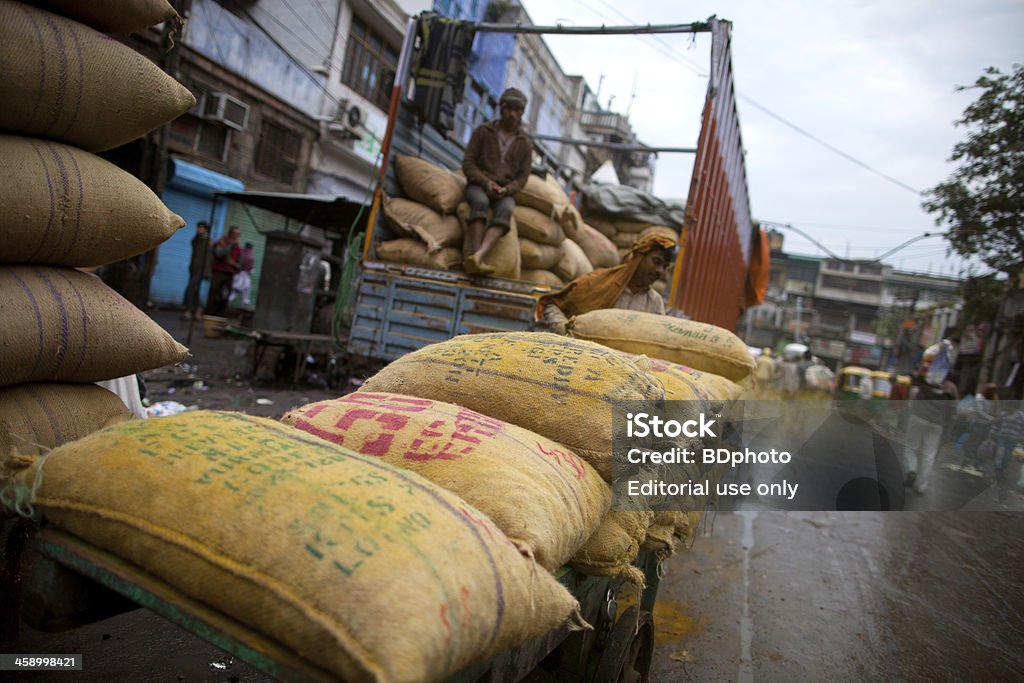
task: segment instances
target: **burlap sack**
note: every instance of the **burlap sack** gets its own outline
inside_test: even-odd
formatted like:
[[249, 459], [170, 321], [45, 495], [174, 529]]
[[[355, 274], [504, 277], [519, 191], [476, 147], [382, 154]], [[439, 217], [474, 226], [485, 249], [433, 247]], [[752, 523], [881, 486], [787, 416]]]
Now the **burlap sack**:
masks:
[[638, 238], [646, 236], [650, 234], [657, 234], [668, 238], [672, 240], [677, 244], [679, 243], [679, 232], [669, 227], [655, 225], [643, 229], [639, 234]]
[[130, 33], [143, 31], [148, 27], [167, 21], [180, 21], [179, 15], [166, 0], [90, 0], [86, 3], [79, 0], [27, 0], [32, 4], [57, 14], [66, 16], [105, 33]]
[[660, 524], [655, 521], [647, 530], [643, 541], [639, 549], [655, 552], [660, 559], [664, 559], [669, 557], [674, 554], [677, 544], [677, 540], [675, 536], [675, 527], [672, 523], [666, 524]]
[[568, 283], [582, 275], [592, 272], [594, 268], [587, 256], [580, 246], [571, 240], [564, 240], [560, 246], [561, 254], [559, 259], [552, 269], [561, 279]]
[[652, 226], [652, 224], [647, 222], [618, 219], [614, 219], [612, 222], [617, 233], [640, 233], [645, 229]]
[[521, 239], [528, 239], [541, 244], [557, 246], [564, 240], [566, 236], [561, 225], [550, 218], [545, 214], [530, 207], [517, 205], [513, 211], [519, 233]]
[[594, 216], [588, 216], [585, 220], [586, 224], [592, 227], [610, 240], [618, 233], [615, 227], [614, 221], [611, 219], [601, 218]]
[[665, 394], [659, 383], [622, 354], [596, 344], [548, 333], [513, 332], [465, 335], [419, 349], [396, 360], [363, 383], [363, 391], [399, 393], [453, 403], [527, 429], [562, 444], [586, 460], [604, 479], [611, 480], [612, 402], [619, 400], [658, 400]]
[[34, 455], [41, 455], [64, 443], [78, 439], [109, 425], [129, 419], [132, 415], [120, 398], [111, 392], [92, 384], [48, 383], [28, 383], [0, 390], [0, 455], [12, 453]]
[[59, 140], [89, 151], [105, 150], [131, 141], [186, 112], [196, 103], [190, 92], [140, 53], [78, 22], [11, 0], [0, 0], [0, 103], [0, 130]]
[[553, 272], [546, 270], [537, 270], [525, 269], [522, 270], [520, 279], [549, 287], [556, 290], [562, 288], [565, 283]]
[[49, 522], [146, 570], [178, 590], [278, 642], [345, 681], [430, 681], [443, 679], [475, 661], [558, 627], [576, 610], [576, 603], [563, 587], [519, 552], [487, 517], [461, 499], [418, 476], [268, 420], [239, 414], [203, 412], [118, 424], [53, 451], [43, 465], [44, 477], [34, 502]]
[[703, 372], [690, 367], [656, 358], [648, 358], [649, 372], [663, 383], [666, 390], [666, 399], [691, 400], [690, 396], [695, 393], [698, 399], [712, 401], [733, 401], [741, 399], [746, 391], [743, 387], [721, 376], [708, 372]]
[[170, 211], [144, 183], [105, 160], [67, 145], [31, 138], [0, 135], [0, 208], [0, 263], [43, 263], [72, 266], [97, 266], [127, 258], [158, 246], [185, 224], [182, 218]]
[[610, 489], [584, 460], [551, 440], [506, 422], [448, 403], [401, 395], [359, 392], [334, 400], [310, 404], [287, 413], [281, 421], [364, 455], [376, 457], [399, 468], [411, 470], [460, 497], [487, 515], [522, 551], [550, 571], [564, 565], [595, 530], [610, 506]]
[[550, 175], [543, 179], [531, 174], [522, 190], [514, 196], [517, 205], [529, 207], [534, 209], [560, 223], [569, 203], [566, 193]]
[[574, 240], [580, 247], [590, 262], [594, 269], [612, 267], [620, 263], [618, 252], [614, 243], [591, 226], [583, 224], [577, 236]]
[[631, 253], [631, 248], [616, 247], [620, 262], [623, 262], [628, 259]]
[[[511, 220], [510, 230], [501, 237], [484, 258], [484, 263], [495, 270], [490, 276], [519, 280], [522, 267], [519, 247], [517, 222], [513, 216]], [[468, 203], [463, 202], [458, 206], [457, 214], [464, 231], [463, 256], [469, 256], [472, 252], [470, 241], [471, 237], [468, 222], [470, 208]]]
[[460, 203], [464, 201], [465, 179], [441, 167], [416, 157], [396, 154], [394, 162], [396, 175], [400, 186], [408, 198], [424, 205], [443, 215], [453, 214]]
[[603, 309], [576, 316], [569, 324], [570, 332], [578, 338], [591, 340], [620, 350], [666, 360], [721, 375], [741, 385], [751, 385], [754, 381], [755, 362], [743, 341], [732, 332], [710, 324], [647, 313], [614, 309]]
[[462, 244], [463, 236], [462, 226], [455, 216], [442, 216], [426, 205], [400, 198], [384, 198], [383, 215], [388, 225], [401, 235], [418, 238], [426, 244], [428, 253], [432, 254], [446, 247], [456, 247]]
[[618, 232], [610, 239], [616, 247], [630, 249], [640, 235], [639, 233]]
[[93, 275], [72, 269], [37, 266], [5, 266], [0, 269], [0, 386], [29, 382], [65, 381], [90, 382], [117, 378], [179, 362], [185, 358], [188, 351], [148, 317]]
[[569, 204], [567, 208], [563, 211], [560, 223], [567, 238], [577, 242], [580, 242], [580, 234], [584, 225], [584, 221], [582, 216], [575, 206]]
[[560, 247], [546, 244], [541, 244], [528, 239], [520, 238], [518, 242], [522, 263], [522, 268], [534, 270], [550, 270], [558, 263], [562, 256], [562, 251]]
[[644, 575], [639, 569], [631, 564], [638, 554], [655, 513], [648, 511], [621, 511], [611, 510], [593, 535], [580, 549], [570, 562], [572, 567], [586, 574], [615, 577], [621, 577], [640, 585], [644, 584]]
[[376, 245], [376, 255], [379, 260], [390, 262], [414, 265], [441, 270], [452, 270], [461, 266], [462, 256], [460, 250], [453, 247], [443, 248], [434, 253], [428, 253], [428, 248], [426, 244], [415, 238], [399, 238], [399, 239], [383, 241]]

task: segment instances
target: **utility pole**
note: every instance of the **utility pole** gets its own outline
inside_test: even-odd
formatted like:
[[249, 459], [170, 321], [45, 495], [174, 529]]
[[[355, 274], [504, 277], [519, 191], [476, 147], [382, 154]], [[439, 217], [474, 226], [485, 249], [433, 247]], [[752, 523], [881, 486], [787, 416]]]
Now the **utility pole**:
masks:
[[802, 329], [801, 331], [803, 304], [803, 297], [798, 296], [796, 300], [796, 306], [795, 310], [796, 314], [794, 334], [795, 341], [800, 342]]

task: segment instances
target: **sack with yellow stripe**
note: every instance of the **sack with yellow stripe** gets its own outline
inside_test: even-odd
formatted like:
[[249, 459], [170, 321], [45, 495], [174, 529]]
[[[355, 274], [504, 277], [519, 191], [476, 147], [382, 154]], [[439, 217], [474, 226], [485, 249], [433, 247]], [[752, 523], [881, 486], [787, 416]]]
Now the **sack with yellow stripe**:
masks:
[[621, 400], [659, 400], [665, 395], [660, 383], [620, 353], [597, 344], [546, 333], [513, 332], [465, 335], [427, 346], [399, 358], [363, 383], [362, 391], [400, 393], [457, 404], [529, 430], [564, 445], [590, 463], [607, 482], [611, 479], [612, 423], [612, 404]]
[[338, 399], [310, 404], [287, 413], [281, 421], [364, 455], [376, 457], [392, 465], [413, 471], [458, 495], [487, 515], [514, 543], [546, 569], [553, 570], [564, 564], [594, 531], [611, 505], [609, 488], [587, 462], [551, 440], [505, 422], [453, 404], [396, 394], [359, 392]]
[[733, 333], [716, 325], [649, 313], [614, 309], [601, 309], [577, 316], [570, 321], [569, 330], [575, 337], [589, 340], [630, 353], [647, 355], [720, 375], [745, 387], [752, 387], [754, 383], [755, 362], [743, 341]]
[[[557, 628], [579, 609], [573, 597], [549, 575], [520, 553], [486, 516], [455, 495], [413, 473], [358, 454], [276, 422], [238, 413], [194, 412], [171, 417], [118, 424], [52, 451], [40, 466], [43, 474], [34, 502], [49, 522], [135, 565], [180, 591], [288, 648], [332, 675], [347, 681], [434, 681], [444, 679], [474, 662]], [[27, 487], [36, 468], [27, 469], [19, 480]]]

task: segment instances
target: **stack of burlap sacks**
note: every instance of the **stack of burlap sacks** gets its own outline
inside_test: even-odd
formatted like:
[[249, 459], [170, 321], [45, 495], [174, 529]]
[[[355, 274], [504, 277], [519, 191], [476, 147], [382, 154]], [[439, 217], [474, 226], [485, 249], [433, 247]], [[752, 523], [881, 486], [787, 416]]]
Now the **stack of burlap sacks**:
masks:
[[[618, 254], [613, 244], [587, 225], [557, 182], [549, 176], [545, 179], [531, 175], [524, 189], [515, 196], [516, 203], [511, 230], [495, 246], [486, 258], [486, 264], [495, 268], [494, 276], [527, 281], [556, 288], [594, 269], [619, 264]], [[464, 201], [465, 179], [460, 172], [451, 172], [417, 157], [395, 155], [395, 172], [404, 197], [384, 198], [383, 217], [396, 238], [384, 240], [377, 245], [377, 257], [382, 260], [447, 270], [461, 270], [464, 256], [469, 254], [468, 229], [469, 206]]]
[[[343, 680], [440, 681], [471, 664], [560, 627], [583, 628], [577, 602], [549, 573], [567, 562], [583, 572], [644, 581], [632, 562], [643, 546], [665, 557], [694, 532], [704, 502], [683, 513], [611, 512], [612, 401], [688, 399], [697, 411], [739, 395], [754, 363], [742, 343], [727, 332], [683, 321], [671, 329], [662, 320], [578, 317], [573, 330], [605, 343], [541, 333], [472, 334], [422, 348], [391, 363], [351, 395], [294, 409], [280, 423], [236, 413], [195, 412], [167, 418], [118, 424], [52, 451], [44, 461], [0, 462], [6, 490], [35, 491], [32, 502], [53, 523], [139, 566], [189, 596], [241, 622]], [[635, 351], [652, 351], [695, 367], [713, 367], [728, 376], [716, 376], [669, 361], [650, 362]], [[622, 349], [624, 328], [648, 346]]]
[[81, 271], [126, 258], [158, 246], [184, 224], [142, 182], [94, 154], [131, 141], [188, 110], [196, 102], [190, 93], [146, 58], [101, 32], [135, 32], [165, 21], [181, 22], [173, 8], [163, 0], [73, 2], [69, 0], [40, 0], [29, 4], [0, 0], [0, 217], [0, 453], [39, 454], [130, 415], [119, 396], [90, 383], [115, 379], [182, 360], [188, 350], [92, 274]]

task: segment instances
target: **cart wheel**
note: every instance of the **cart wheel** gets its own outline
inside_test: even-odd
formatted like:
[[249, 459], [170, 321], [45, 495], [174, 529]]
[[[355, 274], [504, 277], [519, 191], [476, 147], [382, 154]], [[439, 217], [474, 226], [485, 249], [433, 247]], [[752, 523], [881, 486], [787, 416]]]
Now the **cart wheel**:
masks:
[[604, 646], [593, 681], [597, 683], [647, 683], [653, 654], [654, 639], [653, 620], [651, 613], [644, 611], [639, 613], [639, 622], [636, 617], [638, 608], [634, 606], [627, 610], [615, 624]]

